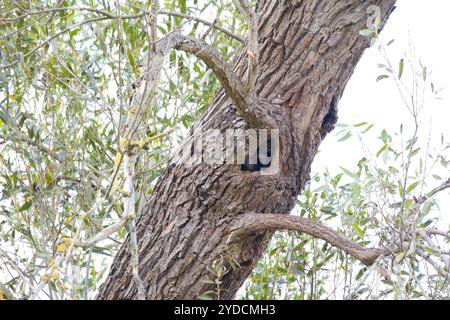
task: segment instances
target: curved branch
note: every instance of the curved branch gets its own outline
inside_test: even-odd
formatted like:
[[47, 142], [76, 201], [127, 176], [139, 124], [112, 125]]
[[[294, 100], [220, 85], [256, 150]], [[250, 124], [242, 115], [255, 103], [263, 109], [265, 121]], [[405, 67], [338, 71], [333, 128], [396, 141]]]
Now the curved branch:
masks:
[[323, 240], [351, 255], [363, 263], [368, 266], [372, 265], [380, 256], [390, 254], [389, 249], [379, 248], [366, 248], [354, 242], [343, 235], [324, 225], [302, 217], [289, 215], [275, 214], [269, 214], [247, 213], [239, 216], [232, 222], [230, 229], [233, 237], [238, 237], [254, 233], [258, 231], [273, 230], [288, 230], [301, 232]]
[[178, 33], [171, 36], [174, 43], [173, 47], [178, 50], [184, 51], [193, 54], [205, 62], [213, 71], [224, 88], [229, 97], [232, 99], [241, 115], [245, 118], [249, 111], [247, 110], [250, 102], [244, 85], [233, 71], [231, 67], [224, 59], [217, 50], [205, 42]]

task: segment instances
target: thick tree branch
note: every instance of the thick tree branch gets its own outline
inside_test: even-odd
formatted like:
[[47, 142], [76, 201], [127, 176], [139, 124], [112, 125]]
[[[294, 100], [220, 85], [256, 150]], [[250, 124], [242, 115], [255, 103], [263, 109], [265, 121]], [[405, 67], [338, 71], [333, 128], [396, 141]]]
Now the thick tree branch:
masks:
[[193, 54], [205, 62], [213, 71], [219, 80], [228, 95], [234, 102], [238, 110], [245, 119], [248, 115], [249, 111], [247, 110], [250, 102], [247, 96], [248, 95], [243, 84], [233, 71], [231, 67], [224, 59], [217, 50], [205, 42], [178, 33], [171, 36], [175, 49], [187, 52]]
[[387, 255], [390, 253], [388, 249], [376, 248], [366, 248], [354, 242], [343, 235], [326, 226], [308, 219], [301, 217], [289, 215], [271, 214], [247, 213], [238, 216], [233, 222], [230, 228], [233, 237], [238, 237], [254, 233], [258, 231], [271, 230], [288, 230], [301, 232], [323, 240], [353, 256], [364, 264], [369, 266], [373, 264], [377, 258], [383, 255]]

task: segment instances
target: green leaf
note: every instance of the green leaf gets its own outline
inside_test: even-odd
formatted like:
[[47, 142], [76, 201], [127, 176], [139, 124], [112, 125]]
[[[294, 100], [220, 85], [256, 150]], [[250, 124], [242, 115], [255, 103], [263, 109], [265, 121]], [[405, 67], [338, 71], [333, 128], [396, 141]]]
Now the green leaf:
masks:
[[420, 181], [416, 181], [418, 182], [415, 182], [408, 187], [407, 189], [407, 193], [409, 193], [413, 191], [420, 183]]
[[422, 208], [422, 211], [423, 215], [427, 215], [431, 210], [434, 204], [433, 201], [428, 201], [426, 202], [425, 202]]
[[374, 127], [374, 124], [369, 125], [363, 132], [362, 130], [362, 133], [366, 133]]
[[346, 169], [342, 167], [339, 168], [346, 174], [351, 177], [355, 179], [359, 178], [358, 177], [355, 173], [353, 173], [347, 169]]
[[22, 212], [27, 210], [31, 207], [32, 203], [31, 199], [30, 201], [25, 202], [18, 210], [18, 212]]
[[345, 135], [338, 140], [338, 142], [343, 142], [347, 140], [352, 137], [352, 134], [349, 130]]
[[421, 228], [425, 228], [432, 224], [433, 222], [434, 221], [430, 219], [428, 220], [424, 223], [421, 225], [420, 226]]
[[370, 29], [366, 28], [367, 29], [363, 29], [359, 31], [359, 33], [361, 36], [368, 37], [372, 37], [374, 35], [374, 31]]
[[428, 75], [427, 71], [427, 67], [423, 67], [423, 71], [422, 75], [423, 81], [426, 81], [427, 77], [427, 73]]
[[381, 18], [377, 17], [374, 22], [374, 26], [375, 30], [378, 30], [380, 25], [380, 19]]
[[381, 148], [380, 148], [376, 155], [376, 157], [379, 157], [380, 155], [388, 150], [389, 146], [390, 145], [386, 144]]
[[186, 13], [187, 11], [186, 0], [179, 0], [180, 9], [181, 13]]
[[335, 211], [335, 208], [331, 206], [326, 206], [319, 209], [324, 213], [330, 215], [336, 215], [334, 211]]
[[200, 301], [201, 300], [213, 300], [213, 298], [210, 294], [209, 296], [209, 293], [214, 293], [211, 291], [209, 292], [207, 292], [202, 294], [198, 297]]
[[356, 281], [360, 280], [364, 274], [367, 270], [367, 267], [363, 267], [358, 273], [356, 277]]
[[387, 75], [381, 75], [377, 77], [376, 81], [378, 82], [384, 79], [386, 79], [390, 77]]
[[358, 233], [359, 237], [363, 238], [362, 237], [364, 236], [364, 232], [360, 227], [356, 221], [353, 225], [354, 230]]
[[398, 77], [400, 80], [403, 74], [404, 66], [404, 59], [401, 59], [399, 63], [399, 70]]
[[137, 67], [135, 63], [135, 59], [134, 59], [132, 51], [131, 52], [130, 48], [127, 48], [127, 56], [129, 60], [129, 62], [132, 67], [133, 68]]
[[437, 180], [441, 181], [442, 179], [443, 178], [438, 175], [434, 174], [433, 173], [432, 177]]

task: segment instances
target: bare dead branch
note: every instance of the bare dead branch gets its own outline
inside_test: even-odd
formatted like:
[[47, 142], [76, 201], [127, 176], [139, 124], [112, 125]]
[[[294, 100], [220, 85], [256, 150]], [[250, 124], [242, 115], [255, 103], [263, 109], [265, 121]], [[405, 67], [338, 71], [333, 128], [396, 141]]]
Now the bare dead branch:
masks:
[[117, 232], [124, 227], [127, 221], [126, 219], [120, 219], [119, 221], [114, 224], [103, 229], [98, 233], [89, 239], [84, 241], [80, 240], [71, 240], [71, 245], [78, 247], [86, 248], [90, 248], [94, 247], [97, 243], [107, 238]]
[[270, 214], [246, 213], [236, 217], [230, 228], [233, 237], [239, 237], [245, 235], [251, 234], [258, 231], [271, 230], [289, 230], [307, 234], [325, 241], [351, 255], [363, 263], [368, 266], [372, 265], [380, 256], [390, 254], [390, 250], [383, 248], [366, 248], [349, 239], [345, 236], [324, 225], [302, 217], [289, 215], [275, 214]]

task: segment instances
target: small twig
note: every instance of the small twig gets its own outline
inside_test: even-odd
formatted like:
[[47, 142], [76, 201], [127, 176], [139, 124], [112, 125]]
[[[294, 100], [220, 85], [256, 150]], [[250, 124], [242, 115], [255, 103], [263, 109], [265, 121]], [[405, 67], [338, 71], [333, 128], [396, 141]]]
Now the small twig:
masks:
[[88, 248], [92, 248], [93, 247], [99, 242], [106, 239], [107, 238], [117, 232], [124, 227], [126, 223], [126, 219], [120, 219], [119, 221], [114, 224], [103, 229], [98, 233], [92, 237], [88, 240], [71, 240], [71, 244], [76, 247]]
[[92, 254], [93, 248], [91, 247], [90, 249], [89, 247], [88, 258], [86, 265], [85, 283], [85, 293], [84, 297], [86, 301], [88, 299], [89, 285], [90, 263], [91, 265]]

